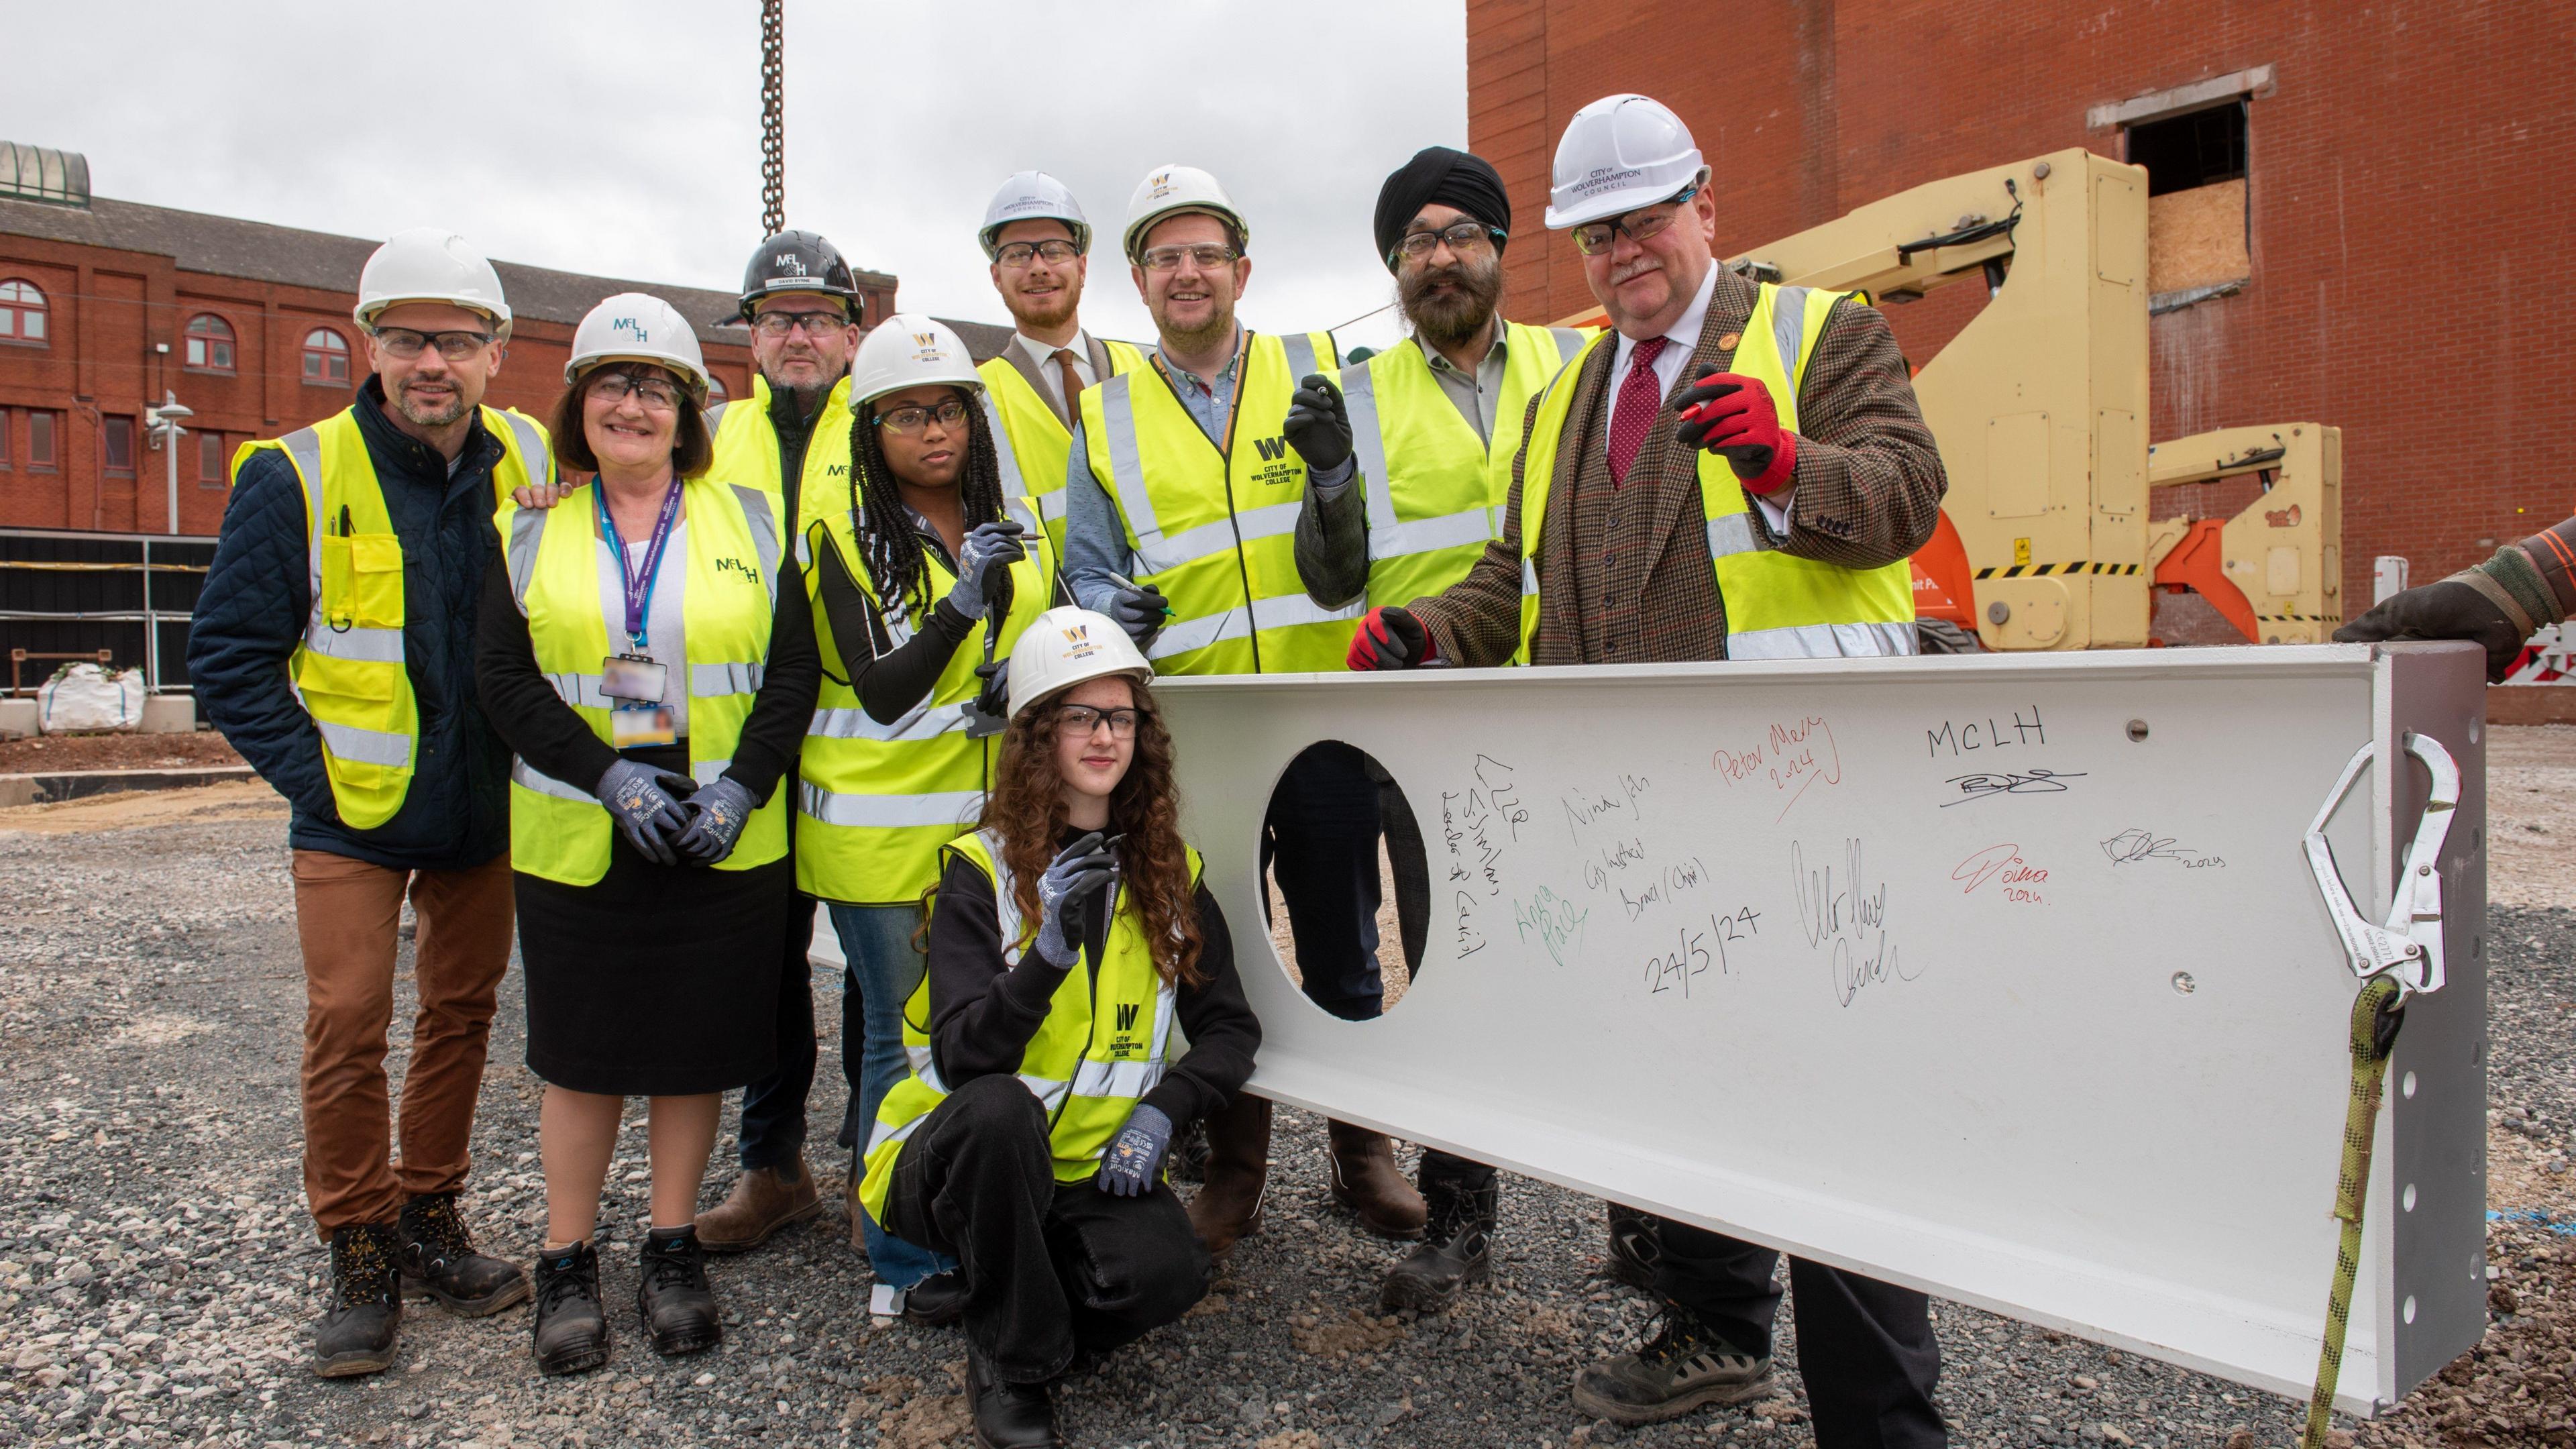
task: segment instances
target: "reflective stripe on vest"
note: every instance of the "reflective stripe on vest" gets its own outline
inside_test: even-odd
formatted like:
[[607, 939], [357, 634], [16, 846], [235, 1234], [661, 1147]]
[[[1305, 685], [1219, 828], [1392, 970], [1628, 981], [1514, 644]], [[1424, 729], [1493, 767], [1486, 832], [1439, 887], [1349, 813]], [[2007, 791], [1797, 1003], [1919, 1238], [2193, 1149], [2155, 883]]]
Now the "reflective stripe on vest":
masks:
[[[1065, 489], [1072, 433], [1050, 403], [1005, 356], [995, 356], [977, 367], [986, 382], [982, 402], [1001, 462], [1006, 496], [1017, 493], [1032, 499], [1058, 557], [1064, 550]], [[1129, 343], [1100, 339], [1113, 378], [1146, 366], [1146, 353]]]
[[[1695, 460], [1708, 547], [1727, 622], [1726, 656], [1732, 660], [1913, 654], [1917, 652], [1910, 564], [1904, 558], [1877, 568], [1851, 569], [1767, 548], [1751, 519], [1748, 498], [1726, 459], [1703, 450]], [[1761, 283], [1730, 369], [1765, 383], [1785, 430], [1797, 430], [1799, 389], [1834, 307], [1847, 293]], [[1529, 663], [1541, 613], [1536, 563], [1551, 479], [1572, 404], [1579, 365], [1568, 367], [1544, 395], [1528, 439], [1522, 479], [1522, 632], [1515, 662]]]
[[[937, 878], [939, 848], [974, 825], [1000, 740], [968, 737], [968, 708], [980, 692], [987, 624], [979, 619], [954, 647], [929, 693], [896, 721], [881, 724], [866, 713], [851, 681], [868, 657], [869, 642], [836, 640], [821, 593], [824, 567], [809, 568], [806, 585], [827, 667], [798, 766], [796, 868], [799, 889], [820, 899], [851, 904], [915, 903]], [[799, 542], [805, 553], [829, 547], [873, 602], [896, 648], [911, 638], [928, 612], [911, 610], [900, 598], [887, 610], [862, 555], [853, 518], [845, 511], [818, 521]], [[1044, 534], [1031, 530], [1026, 556], [1011, 566], [1014, 600], [996, 641], [995, 658], [1006, 658], [1022, 632], [1048, 607], [1055, 582], [1055, 559]], [[938, 552], [924, 545], [922, 597], [934, 605], [956, 582]], [[1005, 511], [1028, 526], [1036, 510], [1025, 500], [1014, 500]]]
[[1224, 438], [1211, 439], [1157, 367], [1124, 374], [1084, 392], [1083, 427], [1091, 471], [1110, 496], [1139, 580], [1160, 587], [1175, 614], [1147, 653], [1163, 673], [1196, 674], [1341, 670], [1360, 604], [1321, 610], [1308, 599], [1294, 563], [1294, 531], [1305, 479], [1304, 463], [1275, 429], [1288, 410], [1298, 379], [1334, 356], [1328, 334], [1247, 335], [1236, 378], [1234, 406]]
[[[782, 556], [775, 493], [701, 478], [683, 482], [686, 523], [681, 601], [689, 714], [689, 774], [701, 784], [711, 783], [727, 769], [764, 675]], [[514, 599], [527, 619], [535, 662], [556, 692], [604, 740], [610, 738], [611, 701], [601, 692], [600, 664], [612, 651], [599, 578], [595, 483], [584, 484], [551, 510], [521, 509], [505, 501], [496, 524], [502, 536]], [[519, 758], [512, 767], [512, 862], [515, 869], [568, 885], [593, 885], [608, 870], [614, 833], [608, 813], [591, 792], [545, 776]], [[747, 870], [782, 858], [787, 846], [785, 791], [779, 789], [755, 810], [734, 851], [717, 869]]]
[[[1066, 970], [1051, 997], [1049, 1011], [1024, 1050], [1015, 1075], [1047, 1112], [1053, 1175], [1061, 1183], [1088, 1179], [1136, 1104], [1164, 1077], [1176, 1014], [1176, 991], [1156, 973], [1137, 912], [1122, 891], [1111, 899], [1112, 923], [1096, 971]], [[903, 1145], [949, 1090], [932, 1060], [926, 1028], [932, 1014], [927, 976], [904, 1006], [903, 1038], [913, 1072], [886, 1095], [868, 1135], [860, 1197], [865, 1209], [882, 1224], [889, 1184]], [[1014, 903], [1015, 887], [997, 836], [989, 831], [960, 837], [947, 850], [976, 867], [992, 884], [1007, 969], [1019, 970], [1028, 944]], [[1196, 850], [1186, 851], [1194, 886], [1202, 864]]]
[[1578, 331], [1505, 324], [1505, 370], [1493, 406], [1491, 439], [1480, 438], [1447, 394], [1418, 340], [1410, 339], [1341, 372], [1365, 498], [1369, 568], [1366, 598], [1370, 607], [1399, 606], [1440, 591], [1462, 579], [1499, 529], [1528, 402], [1555, 376], [1580, 344]]

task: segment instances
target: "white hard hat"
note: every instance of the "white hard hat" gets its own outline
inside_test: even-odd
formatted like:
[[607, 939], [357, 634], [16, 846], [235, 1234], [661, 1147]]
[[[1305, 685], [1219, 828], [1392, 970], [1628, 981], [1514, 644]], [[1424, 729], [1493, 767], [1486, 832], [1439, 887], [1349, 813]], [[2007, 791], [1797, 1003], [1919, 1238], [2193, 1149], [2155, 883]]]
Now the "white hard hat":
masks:
[[1167, 164], [1146, 175], [1131, 198], [1123, 245], [1129, 261], [1136, 262], [1144, 234], [1157, 222], [1172, 215], [1194, 212], [1216, 216], [1231, 225], [1238, 249], [1248, 250], [1249, 227], [1213, 174], [1199, 168]]
[[1013, 648], [1008, 668], [1009, 710], [1014, 718], [1030, 705], [1070, 687], [1095, 678], [1123, 673], [1141, 683], [1152, 680], [1154, 671], [1122, 627], [1106, 616], [1074, 605], [1049, 609], [1029, 624]]
[[1024, 171], [1010, 175], [989, 203], [979, 239], [989, 259], [997, 258], [997, 234], [1006, 225], [1020, 220], [1053, 219], [1067, 224], [1077, 252], [1088, 253], [1093, 231], [1075, 198], [1063, 184], [1042, 171]]
[[1705, 164], [1688, 128], [1672, 110], [1646, 96], [1630, 93], [1605, 97], [1581, 108], [1570, 121], [1555, 152], [1546, 227], [1561, 230], [1599, 221], [1672, 198], [1701, 177]]
[[851, 364], [849, 400], [852, 407], [917, 384], [948, 384], [979, 392], [983, 383], [965, 343], [950, 327], [925, 314], [897, 313], [870, 330], [861, 341]]
[[640, 361], [666, 367], [702, 398], [707, 390], [708, 378], [699, 342], [688, 322], [669, 304], [645, 293], [614, 294], [593, 307], [577, 326], [564, 376], [567, 384], [576, 383], [586, 373], [610, 361]]
[[374, 251], [362, 268], [353, 317], [362, 327], [372, 328], [377, 313], [404, 302], [441, 302], [479, 312], [491, 320], [497, 339], [507, 341], [513, 318], [494, 267], [460, 235], [425, 226], [397, 233]]

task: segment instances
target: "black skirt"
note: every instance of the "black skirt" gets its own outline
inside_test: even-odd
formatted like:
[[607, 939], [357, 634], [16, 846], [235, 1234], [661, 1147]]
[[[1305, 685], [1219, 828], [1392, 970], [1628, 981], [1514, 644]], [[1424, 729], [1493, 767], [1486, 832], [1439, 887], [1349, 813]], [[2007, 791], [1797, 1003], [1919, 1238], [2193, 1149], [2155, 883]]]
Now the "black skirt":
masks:
[[[593, 886], [571, 886], [520, 872], [514, 878], [527, 1013], [527, 1066], [542, 1080], [571, 1090], [608, 1095], [695, 1095], [735, 1089], [775, 1072], [779, 942], [785, 939], [795, 901], [792, 856], [749, 870], [661, 866], [642, 857], [620, 837], [613, 837], [608, 872]], [[665, 765], [658, 751], [638, 753], [647, 764]]]

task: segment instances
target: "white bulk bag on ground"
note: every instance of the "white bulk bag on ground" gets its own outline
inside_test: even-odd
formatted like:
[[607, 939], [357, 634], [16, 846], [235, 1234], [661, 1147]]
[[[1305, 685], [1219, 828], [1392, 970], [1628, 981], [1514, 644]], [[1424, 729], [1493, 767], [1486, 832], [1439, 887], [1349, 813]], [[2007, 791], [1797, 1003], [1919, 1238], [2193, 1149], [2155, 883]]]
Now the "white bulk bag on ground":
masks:
[[147, 691], [139, 668], [111, 674], [95, 663], [67, 665], [38, 690], [39, 728], [46, 734], [88, 731], [131, 731], [140, 727]]

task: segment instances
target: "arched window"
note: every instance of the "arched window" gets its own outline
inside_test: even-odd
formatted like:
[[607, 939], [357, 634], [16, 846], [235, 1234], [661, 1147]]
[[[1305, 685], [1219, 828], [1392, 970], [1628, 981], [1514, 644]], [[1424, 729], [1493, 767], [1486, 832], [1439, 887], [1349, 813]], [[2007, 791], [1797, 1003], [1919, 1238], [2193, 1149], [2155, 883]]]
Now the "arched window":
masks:
[[348, 342], [338, 332], [326, 327], [316, 327], [304, 337], [302, 349], [302, 380], [308, 384], [347, 386], [350, 379], [350, 351]]
[[722, 378], [711, 371], [708, 374], [707, 401], [710, 406], [726, 401], [729, 395]]
[[235, 371], [235, 334], [227, 322], [214, 314], [198, 314], [190, 319], [185, 329], [185, 366], [190, 369], [230, 374]]
[[13, 342], [43, 346], [49, 345], [48, 304], [43, 292], [33, 283], [23, 279], [0, 279], [0, 342]]

